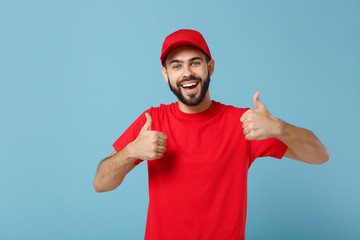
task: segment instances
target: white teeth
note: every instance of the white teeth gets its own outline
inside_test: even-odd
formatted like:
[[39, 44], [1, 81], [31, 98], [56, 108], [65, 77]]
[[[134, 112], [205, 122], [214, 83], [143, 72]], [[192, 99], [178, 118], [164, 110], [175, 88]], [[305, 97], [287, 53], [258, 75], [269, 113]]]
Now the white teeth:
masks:
[[195, 85], [198, 83], [191, 83], [182, 85], [184, 87], [190, 87]]

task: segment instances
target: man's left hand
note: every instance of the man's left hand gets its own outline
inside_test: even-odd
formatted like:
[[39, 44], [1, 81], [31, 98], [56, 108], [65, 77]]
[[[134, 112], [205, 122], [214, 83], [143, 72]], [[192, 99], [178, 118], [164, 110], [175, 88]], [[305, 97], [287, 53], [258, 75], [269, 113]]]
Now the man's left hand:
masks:
[[253, 102], [255, 106], [255, 109], [249, 109], [241, 116], [240, 121], [242, 122], [243, 132], [247, 140], [261, 140], [266, 139], [272, 137], [276, 137], [279, 133], [282, 125], [282, 121], [272, 116], [264, 104], [260, 101], [259, 97], [260, 93], [258, 90], [253, 97]]

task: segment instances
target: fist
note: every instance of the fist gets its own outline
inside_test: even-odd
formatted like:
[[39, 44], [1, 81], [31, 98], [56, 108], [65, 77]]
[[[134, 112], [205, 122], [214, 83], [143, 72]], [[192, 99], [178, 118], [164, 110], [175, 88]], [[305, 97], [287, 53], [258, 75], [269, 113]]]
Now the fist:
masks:
[[260, 101], [259, 97], [260, 93], [258, 90], [253, 97], [253, 102], [256, 109], [249, 109], [241, 116], [240, 121], [242, 122], [243, 132], [247, 140], [261, 140], [266, 139], [271, 137], [275, 137], [278, 132], [280, 127], [281, 121], [272, 116], [264, 104]]
[[162, 158], [163, 154], [166, 150], [166, 144], [167, 134], [157, 131], [151, 131], [152, 122], [152, 118], [149, 113], [145, 113], [147, 119], [138, 136], [132, 144], [132, 148], [133, 154], [137, 159], [146, 160], [152, 160]]

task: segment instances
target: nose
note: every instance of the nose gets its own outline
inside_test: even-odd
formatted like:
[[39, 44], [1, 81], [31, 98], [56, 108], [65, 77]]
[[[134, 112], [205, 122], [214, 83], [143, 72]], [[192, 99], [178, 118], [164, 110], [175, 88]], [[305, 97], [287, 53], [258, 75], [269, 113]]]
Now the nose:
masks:
[[183, 67], [183, 79], [186, 78], [191, 78], [189, 77], [193, 75], [193, 73], [191, 69], [190, 66], [186, 65]]

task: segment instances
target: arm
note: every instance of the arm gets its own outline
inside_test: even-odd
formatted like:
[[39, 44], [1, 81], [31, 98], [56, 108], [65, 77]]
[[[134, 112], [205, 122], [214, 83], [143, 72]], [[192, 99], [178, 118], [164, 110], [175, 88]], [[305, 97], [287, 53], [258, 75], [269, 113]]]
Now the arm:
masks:
[[320, 164], [329, 160], [329, 153], [325, 147], [311, 131], [288, 124], [283, 121], [272, 116], [266, 107], [259, 99], [260, 92], [256, 92], [253, 98], [255, 109], [251, 109], [244, 113], [240, 119], [243, 123], [244, 134], [247, 140], [260, 140], [273, 137], [278, 139], [288, 146], [288, 148], [284, 156], [289, 158], [313, 164]]
[[128, 145], [118, 152], [114, 151], [110, 156], [101, 161], [97, 169], [97, 172], [94, 179], [93, 185], [96, 192], [103, 192], [112, 190], [116, 188], [121, 184], [125, 177], [127, 173], [131, 171], [136, 165], [134, 165], [136, 158], [131, 156], [129, 153], [129, 147]]
[[327, 150], [323, 144], [319, 140], [311, 131], [288, 124], [278, 119], [280, 132], [274, 137], [285, 143], [288, 147], [287, 151], [286, 151], [284, 156], [293, 159], [301, 161], [312, 164], [321, 164], [327, 162], [329, 159], [329, 154]]
[[100, 162], [93, 182], [94, 188], [96, 192], [103, 192], [113, 190], [121, 184], [127, 174], [135, 167], [134, 163], [136, 159], [151, 160], [162, 158], [165, 151], [166, 141], [167, 136], [164, 133], [156, 131], [151, 131], [152, 119], [151, 114], [146, 113], [147, 120], [136, 139], [118, 152], [114, 152], [107, 158]]

